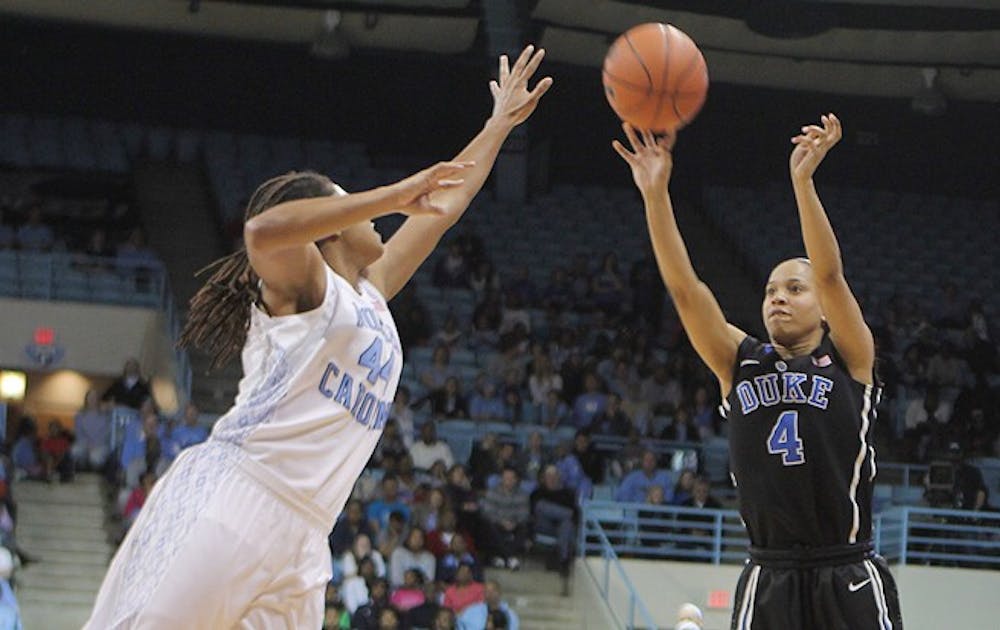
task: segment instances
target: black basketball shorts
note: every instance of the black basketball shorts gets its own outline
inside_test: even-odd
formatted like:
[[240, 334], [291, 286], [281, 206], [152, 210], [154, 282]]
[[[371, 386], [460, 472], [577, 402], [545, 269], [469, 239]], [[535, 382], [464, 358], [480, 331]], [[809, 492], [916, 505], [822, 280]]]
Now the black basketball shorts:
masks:
[[737, 587], [731, 630], [903, 630], [896, 585], [883, 558], [873, 553], [869, 545], [852, 545], [838, 548], [786, 551], [751, 549], [751, 556], [742, 573]]

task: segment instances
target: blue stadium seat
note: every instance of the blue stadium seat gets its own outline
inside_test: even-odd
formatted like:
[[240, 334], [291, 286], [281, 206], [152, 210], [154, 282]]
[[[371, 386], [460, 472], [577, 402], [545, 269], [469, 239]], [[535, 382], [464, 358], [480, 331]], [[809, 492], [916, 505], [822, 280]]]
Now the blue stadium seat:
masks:
[[474, 439], [471, 435], [448, 435], [447, 441], [452, 451], [453, 457], [455, 462], [464, 464], [469, 461], [472, 451]]
[[487, 421], [480, 425], [479, 430], [483, 433], [508, 434], [513, 431], [513, 427], [509, 422], [495, 421]]
[[570, 426], [558, 426], [550, 435], [557, 442], [563, 442], [571, 440], [575, 437], [577, 431], [576, 427]]
[[607, 484], [598, 484], [593, 487], [592, 500], [597, 501], [608, 501], [613, 500], [614, 486]]
[[470, 419], [450, 419], [439, 422], [437, 427], [439, 434], [445, 432], [452, 434], [466, 433], [473, 434], [477, 432], [477, 423]]

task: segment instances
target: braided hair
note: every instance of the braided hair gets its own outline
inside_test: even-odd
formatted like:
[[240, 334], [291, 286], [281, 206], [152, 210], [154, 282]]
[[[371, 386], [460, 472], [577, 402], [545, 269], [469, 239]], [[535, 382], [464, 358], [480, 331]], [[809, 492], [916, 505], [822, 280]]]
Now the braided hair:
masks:
[[[250, 265], [246, 249], [242, 247], [237, 251], [210, 264], [197, 272], [196, 276], [214, 270], [207, 282], [190, 300], [188, 318], [178, 341], [179, 347], [196, 347], [213, 356], [211, 367], [215, 369], [224, 365], [240, 353], [245, 342], [250, 322], [250, 308], [257, 303], [266, 309], [261, 297], [260, 279]], [[250, 198], [245, 213], [244, 222], [272, 207], [286, 201], [334, 195], [337, 189], [327, 177], [314, 172], [292, 172], [272, 178], [260, 185]]]

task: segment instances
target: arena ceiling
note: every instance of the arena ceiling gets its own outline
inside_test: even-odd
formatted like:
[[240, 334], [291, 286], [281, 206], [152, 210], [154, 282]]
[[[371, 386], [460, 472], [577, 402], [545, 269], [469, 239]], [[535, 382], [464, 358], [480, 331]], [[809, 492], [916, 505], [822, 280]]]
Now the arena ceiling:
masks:
[[[513, 0], [521, 17], [516, 27], [547, 49], [548, 60], [597, 69], [612, 38], [628, 27], [645, 21], [669, 21], [689, 33], [705, 52], [713, 81], [778, 88], [885, 97], [912, 97], [923, 89], [928, 69], [936, 69], [936, 87], [949, 98], [1000, 103], [1000, 0], [694, 0], [637, 2], [602, 0]], [[226, 0], [0, 0], [0, 15], [93, 24], [111, 27], [168, 31], [196, 35], [312, 45], [324, 37], [336, 55], [352, 50], [392, 50], [444, 54], [486, 53], [483, 4], [494, 0], [358, 0], [354, 2]]]

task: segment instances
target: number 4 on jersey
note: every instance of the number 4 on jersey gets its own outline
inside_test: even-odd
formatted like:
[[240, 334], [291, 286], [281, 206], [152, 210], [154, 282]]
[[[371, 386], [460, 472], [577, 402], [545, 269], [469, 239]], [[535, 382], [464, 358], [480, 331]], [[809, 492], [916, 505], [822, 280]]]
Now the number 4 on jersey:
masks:
[[390, 355], [385, 364], [381, 364], [381, 354], [383, 343], [381, 339], [376, 337], [372, 343], [360, 356], [358, 360], [359, 365], [370, 370], [366, 378], [373, 385], [380, 379], [384, 380], [388, 382], [391, 376], [394, 360], [394, 354], [390, 349]]
[[802, 440], [798, 437], [798, 411], [786, 411], [781, 413], [773, 427], [768, 438], [768, 452], [772, 454], [781, 454], [783, 466], [791, 466], [805, 463], [805, 458]]

